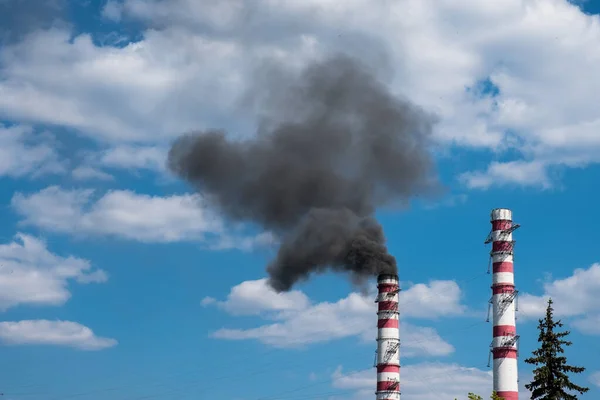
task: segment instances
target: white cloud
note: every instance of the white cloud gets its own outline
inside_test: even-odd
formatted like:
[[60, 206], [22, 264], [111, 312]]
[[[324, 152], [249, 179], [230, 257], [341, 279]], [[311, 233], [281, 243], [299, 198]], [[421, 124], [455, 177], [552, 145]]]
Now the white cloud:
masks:
[[[200, 3], [188, 0], [166, 1], [129, 0], [124, 2], [122, 12], [139, 17], [151, 22], [165, 22], [166, 19], [172, 24], [183, 24], [192, 27], [193, 24], [204, 24], [224, 30], [232, 29], [235, 24], [243, 23], [242, 18], [248, 6], [237, 0], [221, 1], [207, 1]], [[269, 6], [267, 1], [259, 7]], [[174, 11], [172, 7], [178, 7]]]
[[[401, 371], [401, 392], [403, 396], [418, 400], [459, 399], [466, 399], [468, 392], [477, 394], [487, 399], [492, 387], [492, 370], [485, 371], [477, 368], [461, 366], [455, 363], [425, 362], [416, 364], [403, 364]], [[357, 400], [366, 400], [372, 398], [374, 389], [376, 385], [376, 375], [372, 369], [352, 372], [344, 374], [340, 365], [332, 376], [332, 386], [340, 389], [355, 390], [355, 395], [351, 397]], [[532, 374], [528, 372], [520, 376], [519, 392], [520, 398], [527, 398], [531, 393], [523, 386], [532, 379]]]
[[[486, 398], [492, 385], [492, 371], [485, 371], [475, 368], [464, 367], [457, 364], [436, 363], [404, 364], [401, 370], [401, 392], [403, 397], [418, 400], [429, 400], [465, 398], [469, 392], [473, 392]], [[344, 374], [339, 367], [332, 377], [332, 383], [335, 388], [356, 390], [356, 399], [362, 399], [372, 398], [376, 383], [376, 375], [372, 369]]]
[[205, 128], [210, 116], [223, 117], [218, 111], [226, 104], [231, 104], [233, 94], [239, 90], [243, 51], [237, 43], [189, 35], [181, 30], [157, 31], [146, 31], [144, 40], [121, 47], [96, 46], [89, 35], [80, 35], [72, 41], [68, 32], [57, 29], [30, 35], [23, 43], [3, 49], [0, 55], [0, 66], [3, 77], [0, 87], [0, 115], [16, 120], [58, 125], [77, 129], [94, 139], [121, 142], [135, 141], [146, 142], [164, 141], [177, 134], [193, 129]]
[[[410, 357], [423, 356], [435, 357], [446, 356], [454, 352], [455, 348], [449, 343], [444, 340], [433, 328], [417, 326], [402, 321], [400, 329], [401, 345], [401, 357], [406, 358]], [[373, 340], [376, 332], [372, 329], [362, 335], [365, 340]]]
[[[355, 336], [369, 342], [374, 338], [374, 317], [377, 308], [372, 296], [353, 293], [335, 302], [312, 303], [305, 294], [297, 290], [286, 293], [277, 293], [268, 286], [265, 279], [253, 281], [247, 281], [233, 288], [225, 301], [221, 302], [208, 298], [203, 301], [204, 305], [215, 304], [233, 314], [257, 314], [276, 322], [249, 329], [235, 329], [223, 328], [213, 333], [214, 337], [232, 340], [254, 339], [275, 347], [291, 347]], [[436, 318], [444, 316], [461, 315], [465, 312], [465, 307], [460, 304], [460, 290], [454, 281], [433, 281], [427, 285], [422, 284], [414, 285], [402, 293], [400, 308], [403, 318]], [[403, 320], [401, 327], [403, 342], [403, 356], [409, 357], [421, 354], [436, 356], [446, 355], [453, 352], [454, 348], [440, 337], [434, 329], [412, 325]], [[443, 296], [441, 302], [438, 296]]]
[[[323, 306], [317, 305], [303, 313], [288, 316], [280, 322], [249, 329], [233, 329], [223, 328], [213, 332], [212, 337], [229, 340], [258, 340], [265, 344], [280, 348], [301, 347], [314, 343], [318, 343], [355, 336], [359, 336], [366, 342], [370, 343], [376, 338], [376, 329], [372, 327], [375, 320], [367, 318], [363, 315], [354, 315], [352, 311], [340, 310], [344, 306], [349, 307], [343, 298], [332, 306]], [[422, 327], [403, 322], [400, 326], [400, 334], [402, 338], [402, 357], [429, 356], [445, 356], [454, 352], [454, 347], [442, 339], [434, 329], [427, 327]], [[369, 315], [373, 318], [373, 312]]]
[[[294, 43], [289, 39], [313, 32], [318, 50], [333, 47], [364, 54], [366, 46], [349, 46], [341, 37], [359, 33], [381, 38], [392, 52], [392, 63], [401, 66], [394, 87], [426, 107], [437, 111], [444, 118], [437, 134], [439, 139], [469, 146], [495, 148], [498, 152], [514, 146], [533, 162], [518, 161], [491, 164], [488, 172], [519, 184], [545, 186], [548, 182], [544, 168], [554, 163], [574, 164], [598, 161], [597, 152], [600, 141], [597, 118], [593, 105], [597, 103], [600, 81], [588, 68], [598, 56], [597, 51], [589, 52], [589, 46], [600, 38], [599, 17], [584, 14], [579, 8], [561, 0], [515, 0], [498, 7], [494, 4], [471, 1], [401, 1], [374, 5], [366, 0], [339, 3], [307, 1], [301, 2], [262, 1], [251, 5], [233, 0], [226, 2], [194, 2], [187, 0], [158, 1], [154, 0], [126, 0], [124, 11], [150, 22], [186, 26], [197, 32], [215, 31], [236, 39], [246, 33], [250, 24], [254, 28], [248, 42], [259, 41], [265, 37], [280, 45]], [[481, 97], [482, 90], [463, 91], [487, 76], [500, 89], [497, 98]], [[266, 36], [277, 29], [272, 20], [293, 22], [294, 28]], [[482, 187], [482, 173], [473, 176], [475, 187]], [[585, 76], [585, 86], [572, 81], [572, 76]], [[539, 64], [552, 65], [540, 73]]]
[[215, 298], [211, 297], [206, 297], [201, 300], [201, 305], [205, 307], [213, 304], [217, 304], [218, 302]]
[[[280, 320], [276, 322], [255, 328], [245, 329], [220, 329], [213, 334], [214, 337], [233, 340], [250, 339], [259, 340], [267, 344], [279, 347], [296, 346], [352, 336], [361, 336], [374, 322], [373, 318], [374, 312], [373, 301], [356, 293], [352, 293], [347, 297], [334, 303], [324, 302], [301, 309], [284, 312], [272, 317]], [[255, 293], [259, 298], [266, 297], [271, 298], [285, 295], [272, 292], [268, 288], [266, 293]], [[265, 304], [260, 299], [256, 303]], [[285, 302], [284, 298], [280, 303]]]
[[72, 170], [71, 175], [77, 180], [83, 180], [81, 181], [94, 179], [103, 180], [114, 180], [113, 176], [105, 172], [95, 168], [88, 166], [83, 165], [79, 166]]
[[92, 179], [109, 180], [115, 179], [111, 175], [103, 170], [125, 169], [134, 172], [144, 170], [159, 173], [162, 179], [168, 179], [172, 177], [168, 172], [166, 167], [166, 163], [168, 148], [164, 146], [133, 145], [125, 144], [110, 147], [103, 150], [86, 150], [82, 152], [83, 158], [82, 164], [72, 172], [73, 177], [80, 180]]
[[107, 167], [133, 169], [145, 169], [157, 171], [165, 171], [165, 166], [167, 153], [167, 149], [151, 146], [120, 146], [107, 150], [102, 153], [98, 162], [102, 165]]
[[222, 236], [215, 242], [208, 245], [208, 248], [212, 250], [219, 250], [238, 249], [242, 251], [250, 251], [257, 248], [271, 248], [280, 241], [272, 232], [262, 232], [255, 235], [247, 236], [242, 236], [226, 234]]
[[600, 387], [600, 371], [599, 371], [590, 375], [590, 381], [595, 385], [599, 387]]
[[[400, 291], [399, 300], [402, 316], [416, 318], [435, 318], [444, 316], [461, 315], [467, 311], [467, 307], [460, 303], [462, 295], [460, 288], [455, 281], [444, 281], [434, 280], [426, 284], [413, 284], [407, 289]], [[216, 302], [222, 307], [233, 314], [240, 313], [259, 314], [266, 311], [285, 310], [304, 310], [309, 308], [310, 301], [306, 295], [300, 291], [294, 290], [287, 292], [278, 293], [269, 286], [266, 278], [257, 280], [243, 282], [233, 287], [228, 295], [227, 300], [222, 302]], [[350, 295], [357, 297], [366, 308], [358, 307], [371, 313], [374, 294], [361, 295], [356, 292]]]
[[301, 310], [306, 309], [309, 305], [310, 301], [306, 295], [298, 290], [294, 290], [286, 293], [278, 293], [268, 287], [266, 279], [246, 281], [232, 288], [226, 300], [222, 302], [218, 302], [214, 299], [206, 298], [202, 301], [205, 305], [215, 303], [233, 315], [246, 315], [259, 314], [268, 311], [278, 311]]
[[29, 320], [14, 322], [0, 322], [0, 340], [7, 345], [51, 345], [72, 347], [77, 349], [90, 351], [106, 349], [114, 346], [118, 343], [115, 339], [96, 336], [91, 329], [78, 323], [69, 321]]
[[104, 270], [93, 270], [89, 261], [71, 256], [62, 257], [52, 253], [47, 249], [45, 242], [31, 236], [23, 234], [18, 234], [14, 242], [0, 245], [0, 310], [5, 310], [11, 307], [24, 304], [35, 305], [60, 305], [65, 303], [71, 295], [68, 289], [68, 281], [75, 281], [79, 283], [104, 282], [108, 279]]
[[53, 138], [49, 133], [36, 134], [31, 127], [25, 126], [5, 126], [0, 123], [0, 176], [22, 177], [29, 175], [37, 176], [45, 174], [60, 173], [64, 171], [64, 165], [61, 164], [53, 142]]
[[547, 174], [546, 165], [540, 162], [513, 161], [501, 163], [497, 162], [492, 162], [488, 167], [486, 171], [470, 172], [464, 173], [460, 176], [460, 180], [470, 188], [477, 189], [486, 189], [492, 186], [503, 186], [509, 184], [524, 186], [531, 186], [543, 188], [548, 188], [551, 184], [550, 180]]
[[230, 231], [226, 230], [223, 222], [203, 201], [200, 195], [193, 194], [173, 195], [164, 197], [139, 194], [126, 190], [111, 190], [98, 197], [92, 189], [80, 189], [64, 190], [56, 186], [50, 186], [38, 192], [27, 195], [20, 193], [14, 195], [11, 203], [14, 210], [23, 217], [21, 224], [40, 228], [48, 231], [88, 236], [99, 235], [110, 236], [149, 243], [153, 242], [168, 243], [182, 241], [199, 241], [208, 248], [218, 250], [235, 249], [247, 251], [272, 245], [277, 239], [270, 233], [247, 234], [235, 227]]
[[552, 298], [554, 302], [553, 307], [557, 317], [569, 317], [573, 319], [573, 324], [583, 332], [593, 334], [600, 334], [599, 324], [600, 320], [600, 305], [597, 300], [597, 295], [600, 291], [600, 264], [594, 264], [587, 269], [576, 269], [571, 277], [545, 282], [543, 286], [544, 294], [540, 296], [525, 293], [519, 296], [519, 309], [523, 318], [535, 318], [542, 317], [545, 313], [548, 298]]
[[121, 4], [113, 0], [108, 0], [102, 10], [102, 16], [108, 19], [116, 22], [120, 22], [122, 12], [121, 8]]
[[[485, 170], [463, 176], [464, 182], [477, 189], [501, 182], [545, 187], [549, 183], [546, 169], [556, 165], [579, 166], [600, 161], [600, 124], [596, 108], [600, 94], [600, 78], [593, 68], [600, 52], [594, 45], [600, 40], [600, 17], [583, 13], [578, 7], [563, 0], [509, 0], [500, 7], [493, 2], [433, 0], [400, 0], [392, 3], [357, 0], [344, 2], [263, 0], [254, 2], [169, 0], [126, 0], [122, 6], [111, 0], [103, 10], [104, 16], [117, 21], [124, 15], [140, 18], [154, 28], [146, 31], [142, 41], [122, 47], [96, 46], [88, 35], [80, 35], [71, 42], [69, 32], [53, 30], [29, 36], [24, 43], [3, 49], [0, 58], [0, 114], [18, 120], [56, 124], [78, 129], [94, 138], [116, 142], [163, 142], [177, 133], [214, 126], [240, 130], [238, 100], [249, 79], [248, 71], [266, 57], [275, 58], [297, 65], [319, 54], [341, 49], [379, 66], [383, 64], [376, 38], [390, 51], [389, 63], [397, 68], [393, 89], [443, 117], [435, 135], [442, 144], [494, 149], [498, 159]], [[499, 89], [495, 98], [488, 97], [477, 83], [487, 78]], [[505, 151], [514, 149], [512, 162], [502, 160]]]
[[205, 235], [221, 232], [223, 228], [218, 218], [201, 206], [201, 197], [194, 195], [174, 195], [166, 197], [143, 195], [121, 190], [110, 191], [95, 199], [93, 190], [62, 190], [54, 185], [28, 196], [18, 193], [14, 195], [12, 202], [14, 208], [24, 219], [25, 224], [56, 232], [90, 235], [107, 235], [148, 242], [169, 242], [202, 239]]
[[459, 285], [454, 281], [438, 281], [434, 280], [427, 284], [416, 284], [411, 286], [407, 289], [400, 292], [399, 299], [399, 305], [402, 309], [402, 315], [406, 317], [421, 318], [435, 318], [443, 316], [458, 315], [464, 314], [467, 310], [466, 306], [460, 303], [462, 294]]
[[581, 332], [592, 335], [600, 335], [600, 310], [595, 310], [596, 314], [588, 315], [574, 321], [573, 325], [581, 331]]

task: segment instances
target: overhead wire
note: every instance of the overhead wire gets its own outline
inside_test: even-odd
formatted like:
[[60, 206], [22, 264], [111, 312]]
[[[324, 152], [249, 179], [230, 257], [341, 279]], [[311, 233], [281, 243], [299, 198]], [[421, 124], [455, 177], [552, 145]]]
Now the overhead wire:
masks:
[[[472, 328], [474, 326], [479, 325], [484, 323], [484, 321], [479, 321], [462, 328], [452, 330], [449, 332], [459, 331]], [[488, 274], [486, 273], [479, 273], [469, 279], [461, 281], [465, 283], [469, 282]], [[329, 379], [319, 382], [304, 386], [301, 388], [312, 387], [321, 384], [326, 383], [330, 381]], [[413, 299], [414, 302], [421, 299], [430, 297], [435, 295], [439, 295], [440, 291], [438, 292], [431, 292], [429, 295], [421, 297], [420, 299]], [[360, 370], [345, 376], [346, 378], [364, 372], [364, 370]], [[255, 400], [275, 400], [275, 397], [262, 397]], [[295, 392], [299, 388], [283, 392], [284, 394], [286, 393]], [[412, 302], [407, 302], [402, 305], [404, 306]], [[426, 347], [422, 347], [425, 352], [430, 352], [424, 348]], [[415, 340], [423, 344], [424, 342], [420, 340]]]
[[[254, 399], [257, 400], [274, 400], [279, 399], [279, 395], [283, 394], [294, 393], [301, 390], [308, 388], [317, 386], [331, 382], [330, 378], [323, 380], [309, 384], [300, 386], [292, 389], [276, 393], [272, 395], [268, 396], [264, 396]], [[457, 332], [463, 331], [467, 329], [471, 329], [473, 326], [478, 325], [485, 323], [484, 321], [477, 321], [479, 322], [472, 323], [465, 326], [459, 327], [450, 331], [454, 334]], [[363, 373], [368, 370], [358, 370], [343, 376], [343, 378], [347, 378]], [[427, 350], [424, 351], [428, 352]]]
[[[57, 396], [56, 399], [67, 399], [104, 392], [128, 388], [133, 387], [130, 385], [123, 385], [114, 387], [98, 389], [84, 392], [61, 396]], [[401, 306], [406, 306], [427, 298], [434, 296], [439, 296], [442, 292], [431, 291], [429, 294], [403, 302]], [[188, 371], [170, 375], [171, 378], [181, 377], [191, 375], [199, 371]], [[484, 273], [475, 275], [468, 279], [457, 281], [465, 284], [487, 274]], [[262, 369], [257, 372], [249, 374], [246, 373], [241, 376], [248, 377], [256, 376], [258, 374], [268, 372], [270, 369]], [[220, 377], [211, 378], [211, 382], [213, 382], [230, 377], [233, 372], [229, 370], [228, 374]], [[272, 353], [280, 351], [280, 348], [274, 347], [261, 353], [263, 356]], [[149, 386], [156, 388], [169, 385], [158, 382]], [[329, 330], [325, 328], [312, 333], [314, 334], [323, 333]], [[246, 359], [259, 357], [262, 355], [251, 354], [246, 357]], [[355, 321], [357, 322], [349, 327], [352, 328], [359, 324], [362, 325], [364, 321]], [[160, 392], [156, 397], [174, 392], [172, 390], [167, 392]], [[268, 366], [277, 362], [276, 360], [263, 364], [263, 366]], [[319, 311], [316, 309], [305, 312], [309, 315]], [[237, 365], [244, 365], [239, 359], [235, 361]], [[196, 380], [193, 380], [194, 386], [202, 384]], [[468, 329], [474, 325], [471, 324], [462, 329]], [[214, 369], [214, 364], [209, 368]], [[181, 384], [177, 389], [182, 389]], [[142, 384], [134, 385], [135, 386], [142, 386]], [[207, 387], [206, 389], [210, 389], [213, 387]], [[153, 398], [147, 396], [143, 398]], [[146, 389], [149, 387], [144, 385]], [[417, 341], [422, 344], [422, 341]]]
[[[82, 393], [63, 397], [60, 398], [72, 398], [78, 396], [85, 395], [91, 393], [97, 393], [100, 391]], [[484, 273], [473, 276], [471, 279], [461, 281], [466, 283], [478, 278], [482, 275], [486, 275], [488, 273]], [[273, 348], [264, 352], [263, 355], [266, 355], [281, 350], [277, 348]], [[435, 294], [431, 293], [429, 295], [421, 297], [420, 299], [415, 299], [414, 302], [415, 302], [421, 299], [430, 297]], [[103, 389], [104, 392], [113, 390], [117, 390], [119, 388], [111, 388], [107, 389]], [[472, 324], [464, 328], [467, 329], [478, 324], [480, 322]], [[306, 313], [309, 315], [317, 311], [318, 310], [311, 310]], [[519, 312], [527, 316], [528, 314], [520, 309]], [[256, 357], [256, 355], [250, 355], [246, 358], [252, 358]], [[402, 305], [406, 305], [412, 303], [410, 300]], [[327, 328], [320, 331], [323, 332], [327, 332]], [[262, 398], [259, 400], [267, 400], [270, 398]], [[420, 340], [416, 340], [418, 343], [424, 343]], [[184, 375], [193, 374], [193, 372], [189, 372]], [[428, 352], [428, 350], [423, 347], [424, 351]], [[270, 365], [273, 363], [268, 363], [265, 365]], [[174, 376], [182, 376], [177, 374]], [[252, 375], [244, 375], [247, 376], [254, 376]], [[216, 379], [210, 379], [213, 381]], [[319, 331], [314, 332], [318, 333]]]
[[[431, 291], [428, 295], [420, 297], [419, 299], [413, 299], [409, 301], [403, 302], [402, 306], [410, 305], [411, 304], [424, 299], [437, 295], [439, 296], [442, 291]], [[482, 273], [480, 273], [466, 280], [463, 280], [464, 283], [469, 282], [482, 276], [488, 274]], [[470, 323], [470, 325], [466, 327], [466, 329], [470, 328], [475, 325]], [[421, 340], [417, 340], [414, 340], [421, 344], [425, 343]], [[357, 321], [360, 325], [363, 321]], [[476, 325], [481, 323], [482, 322], [478, 322], [474, 324]], [[423, 348], [424, 351], [428, 352], [424, 347]]]
[[[82, 393], [71, 394], [66, 397], [63, 396], [63, 398], [72, 398], [95, 393], [96, 392], [103, 392], [121, 389], [123, 387], [114, 387], [106, 389], [108, 388], [101, 389], [94, 391], [90, 391]], [[434, 292], [430, 292], [427, 296], [421, 296], [420, 299], [415, 299], [404, 302], [402, 306], [409, 305], [417, 301], [436, 295]], [[274, 347], [262, 353], [263, 356], [280, 350], [279, 348]], [[193, 371], [189, 371], [185, 373], [171, 375], [171, 377], [190, 375], [194, 373]], [[466, 283], [478, 278], [481, 275], [476, 275], [471, 278], [467, 280], [461, 281]], [[308, 316], [319, 310], [314, 309], [307, 312]], [[325, 332], [329, 329], [322, 329], [322, 330], [313, 332], [313, 334], [317, 334], [320, 332]], [[256, 357], [256, 355], [250, 355], [246, 358], [252, 358]], [[361, 324], [363, 321], [357, 321], [357, 324]], [[265, 364], [270, 366], [273, 362]], [[299, 341], [300, 344], [304, 341]]]
[[[244, 359], [248, 359], [265, 356], [279, 351], [282, 349], [277, 347], [273, 347], [266, 350], [258, 355], [252, 354], [236, 362], [237, 365], [244, 365]], [[414, 298], [402, 303], [402, 306], [409, 305], [436, 295], [440, 295], [442, 292], [431, 291], [428, 295], [422, 296], [419, 298]], [[235, 371], [229, 370], [227, 375], [226, 375], [211, 379], [212, 382], [230, 377], [232, 373], [237, 375]], [[357, 326], [363, 325], [364, 321], [357, 321], [349, 326], [348, 325], [348, 330], [352, 331]], [[311, 331], [312, 335], [318, 335], [321, 333], [326, 333], [330, 328], [324, 328], [319, 330]], [[464, 281], [466, 283], [487, 274], [483, 273], [484, 274], [478, 274]], [[180, 377], [194, 374], [194, 371], [190, 371], [176, 375]], [[321, 310], [315, 309], [305, 312], [305, 315], [311, 315]], [[305, 344], [305, 340], [298, 340], [297, 344]], [[271, 361], [263, 365], [270, 365], [278, 361]], [[157, 383], [153, 387], [165, 386], [165, 385]], [[245, 373], [241, 376], [247, 377], [255, 375], [249, 375]], [[223, 363], [229, 366], [228, 361]], [[210, 369], [214, 369], [214, 365], [212, 365]], [[289, 340], [287, 344], [290, 344]]]

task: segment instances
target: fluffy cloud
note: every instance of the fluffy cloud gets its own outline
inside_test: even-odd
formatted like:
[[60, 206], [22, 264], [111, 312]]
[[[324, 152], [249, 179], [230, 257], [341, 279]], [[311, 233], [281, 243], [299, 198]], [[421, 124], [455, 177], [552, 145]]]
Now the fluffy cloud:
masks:
[[530, 186], [542, 188], [547, 188], [551, 186], [551, 182], [546, 169], [546, 165], [540, 162], [511, 161], [502, 163], [498, 162], [492, 162], [489, 166], [486, 171], [468, 172], [462, 174], [459, 178], [467, 187], [477, 189], [485, 189], [495, 185], [500, 185], [512, 184], [524, 186]]
[[47, 133], [35, 133], [31, 127], [25, 126], [5, 126], [0, 123], [0, 176], [21, 177], [29, 175], [38, 176], [51, 173], [59, 173], [64, 171], [64, 165], [59, 161], [59, 157], [55, 148], [55, 144], [51, 135]]
[[600, 387], [600, 371], [593, 373], [590, 377], [590, 381], [595, 385], [599, 387]]
[[[435, 134], [440, 143], [476, 148], [492, 148], [496, 159], [486, 170], [470, 172], [461, 179], [472, 188], [484, 188], [499, 182], [544, 187], [552, 183], [547, 169], [555, 165], [578, 166], [599, 161], [600, 140], [597, 134], [600, 124], [595, 107], [600, 97], [600, 78], [591, 67], [600, 54], [594, 44], [600, 40], [600, 18], [584, 14], [577, 6], [564, 0], [509, 0], [500, 7], [490, 2], [415, 0], [375, 3], [365, 0], [340, 2], [263, 0], [253, 1], [127, 0], [123, 2], [108, 1], [103, 15], [113, 20], [132, 17], [148, 24], [142, 41], [118, 47], [96, 45], [86, 33], [71, 40], [69, 32], [57, 29], [28, 36], [23, 42], [4, 48], [0, 56], [0, 115], [20, 120], [62, 125], [80, 130], [96, 139], [115, 142], [163, 142], [177, 133], [214, 126], [244, 131], [238, 101], [250, 79], [249, 71], [267, 58], [299, 65], [320, 54], [340, 50], [356, 55], [378, 67], [384, 79], [389, 79], [394, 89], [442, 117]], [[393, 79], [390, 65], [398, 71]]]
[[573, 323], [574, 326], [584, 333], [592, 335], [600, 335], [600, 310], [596, 309], [596, 314], [584, 316], [583, 318], [576, 319]]
[[78, 36], [72, 41], [68, 31], [54, 29], [28, 36], [23, 42], [3, 49], [0, 55], [0, 70], [4, 78], [0, 83], [0, 116], [17, 120], [59, 125], [77, 129], [94, 139], [116, 142], [142, 141], [151, 142], [166, 140], [173, 135], [192, 129], [204, 128], [212, 115], [219, 117], [219, 108], [232, 102], [232, 95], [240, 85], [239, 66], [243, 64], [243, 51], [237, 43], [189, 35], [179, 30], [145, 32], [145, 40], [124, 47], [96, 46], [89, 35]]
[[117, 345], [117, 341], [111, 338], [97, 337], [91, 329], [78, 323], [69, 321], [29, 320], [15, 322], [0, 322], [0, 339], [4, 344], [11, 345], [51, 345], [72, 347], [77, 349], [90, 351], [106, 349]]
[[[301, 347], [313, 343], [323, 342], [355, 336], [359, 336], [366, 342], [371, 342], [375, 337], [375, 330], [373, 326], [373, 318], [369, 319], [363, 316], [355, 316], [348, 312], [338, 311], [334, 305], [333, 309], [312, 309], [296, 316], [289, 316], [282, 322], [249, 329], [220, 329], [211, 334], [214, 338], [230, 340], [258, 340], [268, 345], [281, 348], [292, 347]], [[429, 356], [445, 356], [454, 352], [454, 346], [444, 341], [434, 329], [427, 327], [422, 327], [402, 322], [400, 329], [400, 334], [402, 338], [402, 357]], [[347, 304], [342, 303], [339, 308]]]
[[254, 235], [246, 235], [237, 231], [235, 226], [231, 232], [225, 231], [224, 225], [220, 218], [202, 203], [202, 196], [189, 194], [162, 197], [139, 194], [126, 190], [112, 190], [98, 197], [93, 190], [85, 189], [64, 190], [56, 186], [50, 186], [36, 193], [26, 195], [18, 192], [13, 196], [12, 205], [15, 211], [23, 217], [22, 224], [34, 226], [49, 231], [79, 235], [104, 235], [150, 243], [155, 242], [167, 243], [181, 241], [205, 241], [208, 248], [221, 250], [234, 248], [246, 251], [256, 247], [269, 246], [277, 240], [272, 234], [265, 232]]
[[519, 296], [519, 308], [524, 318], [535, 318], [544, 316], [548, 298], [552, 298], [555, 302], [554, 306], [556, 317], [571, 317], [575, 326], [585, 333], [600, 334], [600, 305], [597, 300], [597, 295], [600, 291], [600, 264], [594, 264], [587, 269], [576, 269], [570, 277], [555, 280], [544, 283], [544, 294], [540, 296], [525, 294]]
[[77, 167], [73, 169], [71, 173], [74, 179], [83, 181], [88, 180], [96, 179], [97, 180], [113, 180], [114, 178], [109, 174], [101, 170], [88, 166], [83, 165]]
[[[401, 373], [401, 388], [402, 396], [417, 400], [429, 400], [463, 398], [470, 392], [486, 396], [489, 392], [492, 385], [492, 371], [485, 371], [475, 368], [469, 368], [455, 364], [435, 363], [419, 363], [421, 364], [403, 365]], [[373, 397], [373, 393], [376, 383], [376, 377], [372, 369], [344, 374], [340, 367], [332, 376], [332, 386], [343, 389], [357, 390], [356, 399], [368, 399]]]
[[460, 303], [462, 294], [459, 285], [454, 281], [437, 281], [433, 280], [428, 284], [416, 284], [411, 286], [407, 289], [400, 292], [399, 297], [399, 303], [404, 317], [423, 318], [435, 318], [445, 316], [462, 315], [467, 311], [467, 307]]
[[121, 4], [116, 1], [112, 0], [108, 0], [104, 6], [102, 10], [102, 15], [103, 17], [117, 22], [120, 21], [122, 12]]
[[[258, 314], [276, 322], [250, 329], [233, 329], [223, 328], [213, 333], [214, 337], [232, 340], [254, 339], [273, 346], [282, 347], [291, 347], [355, 336], [371, 342], [374, 334], [373, 321], [376, 306], [372, 296], [353, 293], [335, 302], [325, 302], [313, 304], [302, 291], [295, 290], [288, 293], [277, 293], [268, 286], [265, 279], [244, 282], [233, 288], [225, 301], [221, 302], [211, 298], [204, 299], [204, 305], [216, 305], [233, 314]], [[400, 306], [403, 318], [432, 318], [464, 314], [465, 308], [460, 302], [460, 291], [454, 281], [434, 281], [427, 285], [417, 284], [402, 292]], [[409, 357], [419, 354], [437, 356], [450, 354], [455, 349], [440, 337], [434, 329], [416, 326], [404, 321], [401, 325], [403, 341], [403, 356]], [[444, 296], [444, 300], [439, 302], [439, 296]]]
[[151, 146], [120, 146], [104, 151], [101, 155], [98, 161], [101, 165], [115, 168], [138, 169], [145, 169], [157, 171], [164, 171], [167, 157], [167, 149]]
[[[484, 399], [489, 395], [492, 385], [492, 370], [483, 371], [477, 368], [461, 366], [455, 363], [428, 363], [404, 364], [401, 371], [401, 392], [403, 396], [407, 395], [410, 399], [422, 400], [455, 399], [465, 399], [469, 392], [481, 395]], [[338, 388], [356, 391], [353, 397], [357, 400], [366, 400], [372, 398], [374, 388], [376, 384], [376, 376], [372, 370], [357, 371], [344, 374], [339, 366], [332, 376], [332, 385]], [[531, 373], [526, 373], [520, 377], [519, 392], [521, 398], [529, 398], [530, 392], [523, 386], [532, 379]]]
[[66, 302], [71, 295], [68, 289], [69, 280], [80, 283], [103, 282], [107, 280], [107, 274], [102, 270], [93, 270], [89, 261], [71, 256], [61, 257], [50, 252], [43, 241], [25, 234], [18, 234], [14, 242], [0, 245], [0, 311], [22, 304], [39, 305], [60, 305]]
[[217, 304], [229, 313], [233, 315], [248, 315], [259, 314], [268, 311], [287, 311], [291, 310], [296, 311], [308, 308], [310, 301], [306, 295], [298, 290], [294, 290], [286, 293], [278, 293], [269, 288], [264, 278], [259, 280], [247, 281], [233, 287], [225, 301], [219, 302], [211, 298], [205, 298], [202, 304]]
[[[226, 300], [221, 302], [209, 298], [205, 298], [205, 303], [217, 304], [232, 314], [258, 314], [271, 311], [304, 310], [310, 307], [310, 300], [303, 292], [296, 290], [280, 293], [275, 292], [267, 283], [267, 278], [253, 281], [246, 281], [232, 288]], [[433, 318], [452, 315], [462, 315], [466, 310], [466, 306], [460, 304], [461, 294], [459, 286], [453, 281], [433, 281], [428, 284], [414, 284], [408, 289], [399, 293], [399, 301], [403, 316], [418, 318]], [[355, 294], [351, 294], [365, 303], [371, 312], [372, 297]]]
[[94, 198], [94, 192], [90, 190], [65, 190], [52, 186], [30, 195], [15, 194], [11, 204], [17, 212], [24, 217], [25, 224], [56, 232], [76, 233], [88, 235], [108, 235], [148, 242], [171, 242], [181, 240], [202, 238], [205, 234], [222, 232], [222, 224], [216, 217], [201, 207], [201, 199], [193, 195], [187, 195], [163, 197], [143, 195], [139, 195], [130, 191], [111, 191], [98, 198]]

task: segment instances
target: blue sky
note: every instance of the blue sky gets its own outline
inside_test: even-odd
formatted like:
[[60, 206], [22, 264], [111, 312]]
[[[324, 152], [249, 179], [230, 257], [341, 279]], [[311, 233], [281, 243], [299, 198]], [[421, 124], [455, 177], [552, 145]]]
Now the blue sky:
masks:
[[402, 391], [406, 398], [422, 400], [459, 397], [472, 390], [486, 395], [492, 388], [487, 364], [492, 325], [485, 322], [491, 279], [487, 272], [489, 248], [482, 244], [490, 229], [489, 211], [497, 207], [511, 208], [522, 227], [516, 232], [515, 279], [521, 294], [517, 326], [520, 339], [520, 385], [529, 381], [531, 368], [522, 361], [537, 345], [536, 320], [548, 295], [554, 298], [557, 314], [572, 332], [573, 346], [567, 350], [570, 362], [588, 368], [575, 382], [591, 387], [589, 400], [600, 394], [600, 366], [598, 362], [600, 326], [600, 261], [597, 244], [600, 215], [596, 210], [600, 172], [600, 124], [597, 109], [600, 79], [594, 68], [600, 56], [600, 1], [515, 0], [499, 6], [473, 1], [400, 0], [379, 5], [361, 0], [340, 4], [323, 0], [276, 2], [160, 0], [95, 1], [29, 8], [7, 7], [13, 18], [0, 21], [0, 290], [0, 390], [6, 400], [69, 399], [236, 399], [243, 400], [372, 398], [374, 389], [375, 312], [372, 293], [363, 297], [343, 275], [318, 275], [279, 295], [265, 286], [265, 266], [277, 250], [262, 232], [233, 225], [198, 201], [202, 197], [172, 175], [163, 166], [170, 141], [187, 130], [222, 127], [235, 136], [253, 135], [253, 115], [239, 105], [253, 67], [272, 59], [294, 67], [339, 50], [379, 67], [384, 53], [392, 72], [387, 83], [391, 90], [439, 116], [431, 147], [446, 194], [431, 200], [415, 200], [407, 210], [378, 210], [391, 253], [397, 256], [402, 284]]

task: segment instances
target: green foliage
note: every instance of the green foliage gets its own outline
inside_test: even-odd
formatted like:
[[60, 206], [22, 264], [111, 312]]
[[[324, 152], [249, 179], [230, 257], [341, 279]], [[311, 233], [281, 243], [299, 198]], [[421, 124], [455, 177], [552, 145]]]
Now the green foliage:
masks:
[[564, 339], [570, 331], [559, 332], [554, 329], [564, 327], [560, 320], [554, 322], [552, 300], [549, 299], [545, 318], [539, 320], [539, 335], [538, 342], [542, 344], [538, 349], [533, 351], [533, 356], [523, 361], [529, 364], [535, 365], [533, 381], [525, 386], [532, 393], [531, 400], [578, 400], [577, 396], [567, 392], [574, 391], [583, 394], [590, 389], [572, 383], [569, 378], [568, 373], [578, 374], [586, 370], [582, 367], [575, 367], [567, 364], [563, 346], [569, 346], [573, 343]]
[[504, 400], [504, 398], [497, 395], [495, 391], [494, 391], [491, 396], [491, 400]]
[[[468, 396], [468, 400], [482, 400], [484, 399], [480, 396], [473, 393], [469, 393]], [[504, 400], [504, 398], [500, 397], [495, 393], [494, 391], [490, 397], [491, 400]]]

